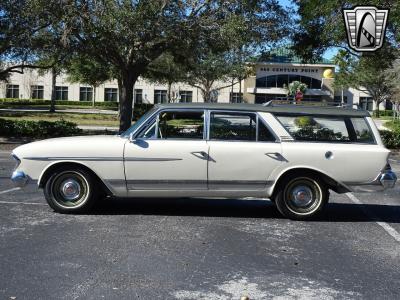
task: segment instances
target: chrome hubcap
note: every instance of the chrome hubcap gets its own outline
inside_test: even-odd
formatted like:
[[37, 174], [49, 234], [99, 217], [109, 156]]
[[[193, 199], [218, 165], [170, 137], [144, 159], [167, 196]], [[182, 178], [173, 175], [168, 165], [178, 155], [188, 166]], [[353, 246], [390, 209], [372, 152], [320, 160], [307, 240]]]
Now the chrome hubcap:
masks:
[[79, 184], [76, 180], [72, 179], [68, 179], [64, 181], [63, 181], [61, 185], [61, 189], [60, 189], [63, 196], [66, 200], [72, 201], [77, 199], [80, 195], [81, 189]]
[[313, 199], [313, 195], [312, 190], [308, 187], [304, 185], [299, 185], [292, 190], [292, 200], [295, 205], [299, 207], [306, 207], [312, 203]]

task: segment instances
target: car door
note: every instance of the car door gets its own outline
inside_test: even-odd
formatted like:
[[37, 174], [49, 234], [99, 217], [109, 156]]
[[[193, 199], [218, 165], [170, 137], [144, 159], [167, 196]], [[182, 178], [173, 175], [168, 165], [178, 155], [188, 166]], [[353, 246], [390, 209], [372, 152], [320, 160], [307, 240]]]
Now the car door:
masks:
[[165, 110], [160, 112], [154, 121], [141, 130], [137, 136], [126, 144], [124, 152], [125, 170], [127, 185], [128, 190], [180, 190], [184, 189], [188, 190], [207, 189], [207, 168], [208, 146], [204, 134], [204, 110]]
[[283, 160], [281, 153], [281, 145], [275, 136], [258, 114], [250, 112], [246, 113], [215, 111], [209, 112], [209, 134], [208, 138], [209, 150], [209, 159], [208, 174], [209, 182], [208, 186], [210, 190], [261, 190], [273, 183], [268, 181], [269, 176], [273, 170], [279, 166]]

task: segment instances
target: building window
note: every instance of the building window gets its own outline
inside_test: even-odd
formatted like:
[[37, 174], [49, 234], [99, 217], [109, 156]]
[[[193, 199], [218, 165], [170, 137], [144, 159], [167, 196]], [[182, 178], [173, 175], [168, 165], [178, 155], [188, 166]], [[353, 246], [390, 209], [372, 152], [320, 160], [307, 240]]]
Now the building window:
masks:
[[[342, 99], [342, 96], [334, 96], [334, 102], [336, 102], [341, 103]], [[343, 102], [346, 103], [347, 103], [348, 99], [347, 101], [347, 96], [343, 96]]]
[[167, 101], [167, 91], [165, 90], [155, 90], [154, 93], [154, 104], [166, 103]]
[[241, 93], [234, 92], [233, 94], [231, 91], [230, 96], [230, 103], [242, 103], [243, 101], [243, 94]]
[[180, 102], [188, 103], [192, 102], [193, 98], [193, 92], [191, 91], [181, 91], [179, 92]]
[[31, 88], [31, 99], [44, 99], [44, 86], [40, 85], [32, 85]]
[[373, 111], [374, 103], [372, 97], [360, 97], [359, 105], [362, 109], [370, 111]]
[[142, 104], [143, 102], [143, 90], [141, 89], [135, 89], [134, 92], [134, 103], [137, 104]]
[[104, 101], [118, 102], [118, 89], [116, 88], [105, 88], [105, 96]]
[[284, 74], [274, 75], [258, 78], [256, 80], [256, 87], [263, 88], [283, 88], [287, 86], [294, 81], [299, 81], [306, 84], [307, 88], [314, 89], [321, 89], [322, 83], [320, 80], [307, 76], [296, 75]]
[[68, 100], [68, 87], [66, 86], [56, 86], [56, 100]]
[[80, 96], [79, 100], [82, 101], [92, 101], [93, 99], [93, 88], [91, 87], [80, 87]]
[[14, 85], [8, 84], [6, 88], [6, 98], [19, 98], [19, 85]]

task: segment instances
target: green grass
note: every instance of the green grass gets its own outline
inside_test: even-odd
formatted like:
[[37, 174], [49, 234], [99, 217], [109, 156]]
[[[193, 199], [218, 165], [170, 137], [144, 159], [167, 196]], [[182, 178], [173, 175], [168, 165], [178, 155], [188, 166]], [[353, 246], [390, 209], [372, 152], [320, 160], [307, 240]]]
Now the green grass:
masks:
[[57, 112], [53, 113], [43, 112], [0, 112], [0, 117], [4, 119], [13, 120], [18, 120], [37, 121], [41, 120], [46, 121], [52, 121], [63, 120], [72, 122], [81, 125], [108, 126], [113, 126], [118, 127], [119, 123], [118, 115], [100, 114], [74, 113], [67, 113]]
[[385, 123], [384, 126], [388, 128], [393, 130], [400, 131], [400, 120], [396, 120], [396, 121], [391, 120], [391, 121]]

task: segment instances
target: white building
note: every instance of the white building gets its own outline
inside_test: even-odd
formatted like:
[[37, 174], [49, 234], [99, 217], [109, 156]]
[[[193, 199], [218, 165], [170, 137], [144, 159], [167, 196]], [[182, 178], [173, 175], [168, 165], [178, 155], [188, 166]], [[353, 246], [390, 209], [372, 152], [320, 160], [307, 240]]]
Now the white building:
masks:
[[[227, 87], [218, 91], [217, 102], [234, 102], [264, 103], [270, 100], [282, 100], [287, 98], [287, 93], [284, 87], [296, 80], [307, 84], [308, 88], [304, 96], [304, 101], [342, 102], [342, 101], [350, 105], [357, 104], [366, 109], [371, 110], [376, 109], [370, 94], [353, 89], [339, 90], [334, 91], [332, 86], [334, 79], [335, 65], [328, 61], [324, 61], [314, 64], [302, 64], [294, 58], [289, 56], [287, 51], [277, 52], [265, 62], [255, 64], [255, 74], [242, 81], [240, 89], [238, 83], [231, 87]], [[41, 99], [51, 99], [51, 73], [41, 76], [34, 70], [28, 71], [23, 74], [14, 73], [10, 78], [9, 82], [0, 84], [0, 98]], [[57, 77], [56, 88], [56, 96], [58, 100], [92, 101], [93, 97], [96, 102], [107, 101], [118, 101], [118, 86], [116, 80], [107, 82], [95, 88], [84, 84], [68, 82], [67, 76], [63, 74]], [[162, 103], [167, 101], [167, 86], [151, 83], [139, 78], [134, 87], [134, 103]], [[186, 102], [203, 102], [202, 95], [198, 88], [182, 83], [173, 85], [172, 92], [175, 101]], [[380, 108], [384, 109], [386, 103], [382, 103]], [[228, 84], [220, 82], [222, 87]]]

